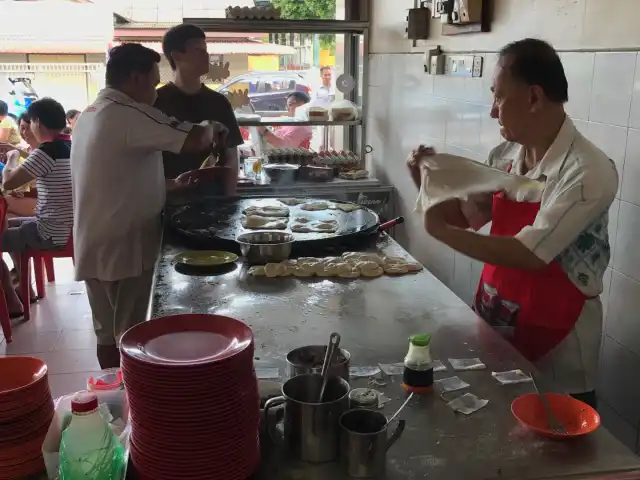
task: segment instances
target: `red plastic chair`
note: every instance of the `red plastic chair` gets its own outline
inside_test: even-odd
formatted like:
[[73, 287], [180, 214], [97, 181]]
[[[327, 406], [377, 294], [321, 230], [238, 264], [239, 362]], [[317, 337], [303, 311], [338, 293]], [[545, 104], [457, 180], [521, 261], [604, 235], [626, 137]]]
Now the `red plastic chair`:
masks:
[[[5, 298], [4, 291], [0, 283], [0, 323], [3, 334], [7, 343], [12, 342], [12, 330], [7, 303]], [[8, 207], [6, 199], [0, 195], [0, 234], [4, 232], [6, 225], [6, 215]]]
[[36, 283], [36, 292], [39, 298], [45, 298], [46, 294], [45, 283], [45, 268], [49, 282], [53, 282], [55, 279], [53, 264], [53, 258], [70, 258], [74, 261], [73, 237], [70, 235], [67, 245], [62, 249], [41, 251], [39, 250], [28, 250], [21, 253], [20, 295], [23, 300], [24, 310], [24, 321], [30, 320], [30, 297], [29, 286], [31, 285], [30, 266], [30, 260], [33, 259], [33, 267]]

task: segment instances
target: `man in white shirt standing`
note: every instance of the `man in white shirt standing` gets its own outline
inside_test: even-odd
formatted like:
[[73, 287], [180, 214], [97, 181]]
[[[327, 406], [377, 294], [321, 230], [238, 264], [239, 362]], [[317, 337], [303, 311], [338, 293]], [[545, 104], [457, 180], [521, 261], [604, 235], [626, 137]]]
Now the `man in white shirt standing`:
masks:
[[[618, 175], [614, 164], [605, 154], [579, 133], [562, 106], [568, 99], [568, 85], [560, 58], [548, 43], [535, 39], [525, 39], [508, 45], [501, 51], [492, 89], [494, 97], [491, 116], [499, 121], [504, 142], [491, 152], [488, 163], [494, 167], [546, 183], [538, 201], [521, 202], [503, 192], [488, 194], [476, 201], [455, 199], [438, 204], [426, 211], [425, 227], [432, 236], [463, 254], [485, 263], [475, 300], [475, 310], [484, 320], [505, 337], [563, 391], [595, 407], [596, 403], [595, 384], [602, 332], [603, 312], [599, 296], [602, 291], [602, 280], [610, 258], [608, 231], [608, 211], [618, 189]], [[435, 153], [420, 147], [408, 163], [413, 177], [419, 183], [418, 163], [420, 156]], [[492, 221], [490, 235], [483, 235], [467, 229], [471, 226], [478, 228]]]
[[98, 346], [97, 355], [102, 368], [119, 367], [120, 361], [117, 344], [121, 335], [129, 328], [146, 319], [150, 297], [153, 273], [162, 235], [161, 213], [165, 203], [165, 192], [185, 187], [191, 171], [171, 180], [165, 180], [161, 152], [193, 153], [211, 149], [214, 141], [223, 141], [226, 130], [221, 124], [212, 124], [205, 127], [175, 120], [152, 107], [156, 99], [156, 87], [159, 82], [159, 54], [138, 44], [126, 44], [110, 50], [106, 71], [107, 88], [100, 92], [95, 102], [82, 113], [75, 126], [71, 160], [74, 212], [74, 236], [76, 279], [85, 281], [92, 311]]
[[314, 93], [313, 101], [313, 105], [316, 106], [328, 107], [335, 99], [335, 93], [332, 89], [332, 70], [330, 66], [325, 66], [320, 69], [321, 84]]

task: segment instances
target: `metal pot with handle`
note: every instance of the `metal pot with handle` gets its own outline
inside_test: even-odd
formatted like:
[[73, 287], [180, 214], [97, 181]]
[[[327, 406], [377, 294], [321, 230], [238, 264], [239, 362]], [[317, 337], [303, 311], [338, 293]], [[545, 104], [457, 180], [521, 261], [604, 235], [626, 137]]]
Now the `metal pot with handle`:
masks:
[[[336, 376], [329, 376], [322, 403], [318, 403], [318, 397], [321, 387], [323, 377], [319, 374], [308, 374], [296, 376], [286, 381], [282, 388], [282, 396], [270, 399], [266, 403], [264, 409], [265, 417], [269, 423], [269, 409], [284, 404], [285, 408], [284, 421], [284, 438], [286, 446], [300, 459], [312, 463], [321, 463], [333, 461], [338, 457], [339, 437], [339, 421], [342, 414], [349, 409], [349, 385], [343, 378]], [[272, 437], [275, 437], [275, 426], [267, 423], [267, 427]]]
[[384, 473], [386, 465], [386, 454], [389, 449], [401, 436], [405, 427], [405, 420], [400, 420], [397, 427], [389, 437], [389, 423], [383, 413], [364, 409], [356, 409], [345, 412], [340, 419], [340, 454], [341, 462], [349, 475], [354, 478], [370, 478]]

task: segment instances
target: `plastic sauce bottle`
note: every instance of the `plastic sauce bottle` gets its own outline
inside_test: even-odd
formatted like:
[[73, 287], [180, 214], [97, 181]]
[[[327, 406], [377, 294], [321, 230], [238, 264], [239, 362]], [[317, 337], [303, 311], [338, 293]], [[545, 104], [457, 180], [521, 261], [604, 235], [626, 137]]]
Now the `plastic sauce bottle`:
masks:
[[431, 335], [427, 334], [418, 334], [410, 337], [409, 349], [404, 361], [403, 386], [407, 391], [418, 393], [427, 393], [433, 385], [433, 366], [429, 348]]
[[100, 413], [96, 393], [80, 392], [72, 398], [72, 418], [69, 426], [63, 431], [60, 449], [60, 455], [59, 480], [121, 480], [124, 472], [124, 453], [122, 445]]

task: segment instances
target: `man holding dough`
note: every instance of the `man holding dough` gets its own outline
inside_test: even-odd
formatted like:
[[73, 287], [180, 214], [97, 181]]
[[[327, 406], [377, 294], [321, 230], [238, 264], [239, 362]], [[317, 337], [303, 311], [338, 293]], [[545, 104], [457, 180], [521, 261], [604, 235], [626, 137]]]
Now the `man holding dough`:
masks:
[[[599, 295], [602, 291], [602, 279], [610, 258], [608, 231], [608, 211], [618, 189], [618, 175], [612, 161], [581, 134], [566, 115], [563, 105], [568, 99], [568, 86], [560, 58], [550, 45], [538, 39], [525, 39], [508, 45], [501, 50], [492, 88], [494, 99], [490, 115], [499, 121], [501, 134], [505, 140], [490, 153], [488, 163], [492, 167], [545, 182], [538, 201], [518, 201], [504, 192], [480, 195], [472, 200], [449, 199], [428, 209], [425, 214], [425, 227], [429, 234], [459, 252], [485, 263], [474, 304], [476, 312], [506, 338], [527, 358], [567, 393], [595, 407], [596, 397], [594, 389], [602, 331], [603, 313]], [[420, 186], [419, 158], [436, 153], [422, 146], [412, 153], [408, 163], [414, 181]], [[485, 235], [471, 231], [492, 221], [490, 235]]]
[[106, 88], [99, 93], [96, 101], [81, 114], [74, 128], [71, 165], [74, 224], [75, 280], [85, 281], [97, 339], [97, 356], [102, 369], [119, 367], [120, 359], [117, 344], [122, 334], [129, 328], [145, 320], [151, 292], [154, 268], [158, 256], [162, 233], [162, 215], [166, 193], [189, 186], [189, 172], [170, 180], [165, 180], [161, 152], [197, 153], [224, 142], [227, 129], [220, 123], [203, 126], [177, 120], [152, 107], [156, 99], [156, 87], [160, 79], [158, 53], [139, 44], [129, 43], [113, 48], [109, 53], [106, 68]]

